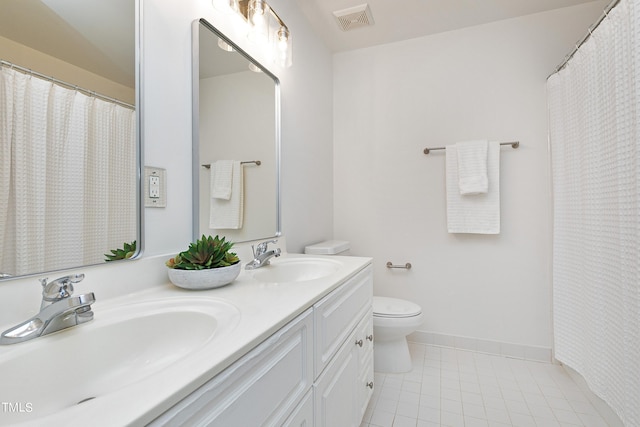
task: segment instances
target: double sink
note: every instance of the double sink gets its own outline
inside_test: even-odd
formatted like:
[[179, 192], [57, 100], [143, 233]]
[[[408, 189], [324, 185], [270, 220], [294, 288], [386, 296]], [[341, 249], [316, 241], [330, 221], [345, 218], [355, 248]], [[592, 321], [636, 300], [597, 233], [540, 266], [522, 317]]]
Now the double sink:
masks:
[[[11, 425], [22, 422], [54, 425], [66, 414], [71, 417], [85, 406], [93, 406], [100, 399], [110, 400], [114, 412], [123, 409], [117, 406], [136, 398], [142, 390], [153, 395], [160, 385], [170, 389], [175, 379], [189, 377], [182, 374], [207, 360], [213, 360], [222, 347], [233, 344], [238, 347], [243, 332], [249, 325], [238, 328], [243, 322], [254, 321], [255, 316], [244, 312], [241, 294], [237, 300], [228, 297], [237, 285], [240, 292], [249, 292], [263, 284], [277, 284], [286, 287], [306, 283], [310, 284], [339, 272], [343, 264], [337, 260], [315, 257], [285, 257], [272, 261], [271, 265], [242, 273], [237, 282], [223, 291], [192, 292], [172, 289], [168, 286], [164, 293], [144, 292], [139, 296], [94, 303], [95, 319], [88, 323], [29, 341], [0, 348], [0, 425]], [[170, 394], [158, 392], [160, 401]], [[214, 366], [199, 370], [214, 372]]]

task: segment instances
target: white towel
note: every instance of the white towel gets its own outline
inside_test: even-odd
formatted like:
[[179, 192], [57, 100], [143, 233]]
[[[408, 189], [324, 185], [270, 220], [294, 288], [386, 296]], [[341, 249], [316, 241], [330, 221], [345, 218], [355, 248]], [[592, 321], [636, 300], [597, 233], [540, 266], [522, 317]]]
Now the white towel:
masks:
[[231, 182], [231, 194], [229, 200], [210, 197], [210, 212], [209, 227], [213, 229], [241, 229], [243, 225], [244, 195], [243, 192], [243, 168], [239, 161], [233, 161], [233, 170]]
[[488, 142], [485, 140], [479, 140], [475, 141], [456, 142], [458, 171], [459, 190], [461, 195], [474, 195], [487, 193], [488, 189], [487, 162], [487, 146]]
[[461, 195], [459, 189], [457, 152], [456, 145], [446, 146], [446, 185], [447, 207], [447, 217], [448, 233], [455, 233], [500, 234], [500, 202], [499, 179], [500, 147], [499, 142], [488, 142], [487, 168], [488, 182], [488, 192], [470, 197]]
[[229, 200], [232, 192], [232, 181], [234, 161], [230, 160], [220, 160], [213, 162], [210, 166], [210, 197], [220, 199]]

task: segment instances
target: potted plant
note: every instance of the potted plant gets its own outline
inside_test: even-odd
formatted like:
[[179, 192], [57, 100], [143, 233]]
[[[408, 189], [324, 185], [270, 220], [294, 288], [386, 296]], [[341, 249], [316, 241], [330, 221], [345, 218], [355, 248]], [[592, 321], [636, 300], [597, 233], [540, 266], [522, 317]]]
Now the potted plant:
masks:
[[180, 253], [166, 262], [169, 278], [176, 286], [188, 289], [210, 289], [226, 285], [234, 281], [240, 273], [241, 267], [240, 261], [236, 254], [229, 251], [233, 247], [233, 243], [217, 236], [213, 237], [203, 235], [199, 240], [190, 244], [188, 249]]
[[123, 243], [123, 248], [119, 248], [111, 250], [111, 254], [104, 254], [106, 258], [105, 260], [106, 262], [131, 258], [135, 254], [136, 250], [136, 240], [130, 243]]

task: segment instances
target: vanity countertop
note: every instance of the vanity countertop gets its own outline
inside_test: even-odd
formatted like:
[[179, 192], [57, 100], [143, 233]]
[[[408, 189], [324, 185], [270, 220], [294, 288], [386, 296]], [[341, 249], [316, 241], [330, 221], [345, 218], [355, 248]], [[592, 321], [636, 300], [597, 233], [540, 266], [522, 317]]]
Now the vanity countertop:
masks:
[[[216, 345], [212, 350], [192, 352], [182, 362], [171, 364], [160, 373], [149, 376], [115, 391], [46, 416], [46, 418], [33, 418], [39, 408], [32, 407], [31, 422], [24, 425], [42, 425], [43, 421], [49, 426], [90, 425], [94, 426], [135, 425], [144, 425], [148, 423], [212, 378], [308, 308], [371, 263], [371, 258], [356, 257], [330, 256], [331, 261], [339, 262], [340, 268], [327, 276], [302, 282], [272, 283], [256, 280], [255, 276], [270, 267], [249, 271], [243, 269], [238, 278], [230, 285], [212, 290], [190, 291], [176, 287], [166, 279], [162, 283], [146, 288], [142, 286], [136, 292], [120, 296], [115, 295], [101, 299], [99, 290], [95, 290], [97, 301], [93, 306], [96, 322], [100, 317], [100, 313], [123, 305], [147, 301], [175, 299], [176, 303], [185, 298], [201, 297], [223, 301], [237, 307], [240, 316], [234, 329], [216, 340]], [[28, 345], [33, 350], [46, 351], [47, 343], [59, 339], [66, 331], [33, 340], [33, 341], [0, 348], [0, 363], [15, 350], [24, 351]], [[287, 254], [273, 261], [274, 265], [283, 260], [318, 258], [323, 256]], [[64, 363], [70, 375], [83, 375], [73, 371], [73, 357]], [[3, 399], [11, 400], [4, 392]]]

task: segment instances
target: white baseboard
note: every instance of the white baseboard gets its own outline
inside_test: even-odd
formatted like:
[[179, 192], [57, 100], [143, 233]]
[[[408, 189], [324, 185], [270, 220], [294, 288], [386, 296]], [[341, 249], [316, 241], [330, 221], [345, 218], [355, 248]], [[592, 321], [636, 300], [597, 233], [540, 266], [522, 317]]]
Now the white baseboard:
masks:
[[552, 352], [551, 348], [542, 347], [500, 342], [495, 341], [449, 335], [434, 333], [430, 332], [416, 331], [408, 336], [408, 341], [419, 343], [435, 345], [455, 348], [474, 351], [482, 353], [494, 354], [514, 358], [551, 363], [553, 363]]

